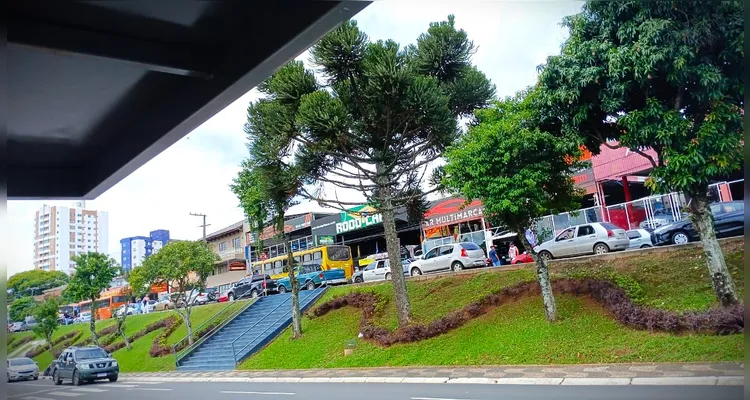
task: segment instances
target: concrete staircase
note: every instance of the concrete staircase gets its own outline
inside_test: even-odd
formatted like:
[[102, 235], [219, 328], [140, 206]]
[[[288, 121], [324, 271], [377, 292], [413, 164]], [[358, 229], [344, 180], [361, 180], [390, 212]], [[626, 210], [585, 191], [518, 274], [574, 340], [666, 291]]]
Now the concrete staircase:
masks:
[[[262, 297], [219, 330], [177, 361], [177, 371], [211, 371], [232, 370], [236, 368], [236, 363], [253, 354], [279, 335], [282, 330], [291, 324], [291, 293], [287, 293]], [[324, 293], [325, 287], [313, 290], [301, 290], [299, 294], [301, 311], [306, 310]]]

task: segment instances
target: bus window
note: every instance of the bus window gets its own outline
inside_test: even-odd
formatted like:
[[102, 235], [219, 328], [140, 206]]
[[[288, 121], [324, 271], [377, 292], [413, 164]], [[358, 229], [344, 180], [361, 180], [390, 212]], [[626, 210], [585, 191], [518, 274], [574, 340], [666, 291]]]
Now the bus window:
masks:
[[313, 259], [318, 260], [323, 258], [322, 253], [322, 251], [317, 251], [313, 253]]
[[106, 308], [110, 308], [111, 304], [111, 298], [106, 298], [108, 299], [101, 299], [97, 301], [97, 308], [101, 309]]
[[303, 262], [307, 262], [312, 260], [312, 255], [310, 254], [306, 254], [304, 255], [303, 256]]
[[283, 272], [283, 264], [282, 260], [279, 260], [274, 262], [273, 273], [273, 275], [279, 274]]
[[272, 267], [273, 267], [271, 263], [265, 263], [263, 266], [263, 273], [266, 274], [272, 274]]
[[300, 256], [295, 256], [294, 259], [295, 263], [299, 263], [301, 261]]
[[346, 261], [351, 258], [350, 249], [348, 246], [327, 246], [328, 259], [332, 261]]

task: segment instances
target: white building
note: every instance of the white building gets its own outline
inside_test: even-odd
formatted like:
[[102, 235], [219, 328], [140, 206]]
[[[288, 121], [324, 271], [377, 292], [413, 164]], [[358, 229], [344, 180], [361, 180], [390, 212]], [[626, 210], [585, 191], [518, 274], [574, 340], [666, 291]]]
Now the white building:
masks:
[[34, 268], [50, 271], [62, 271], [69, 274], [75, 269], [75, 263], [71, 261], [72, 257], [79, 254], [90, 252], [108, 253], [108, 216], [106, 211], [86, 210], [84, 202], [79, 202], [71, 207], [49, 206], [45, 205], [35, 213]]

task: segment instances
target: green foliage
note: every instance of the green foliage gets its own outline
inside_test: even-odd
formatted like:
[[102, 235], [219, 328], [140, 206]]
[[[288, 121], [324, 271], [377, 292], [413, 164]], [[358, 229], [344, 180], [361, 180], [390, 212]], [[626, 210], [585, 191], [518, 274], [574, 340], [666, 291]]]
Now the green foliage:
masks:
[[564, 135], [575, 136], [593, 152], [598, 153], [600, 144], [609, 139], [617, 139], [621, 144], [637, 151], [651, 147], [658, 155], [648, 185], [656, 191], [681, 190], [692, 196], [705, 196], [709, 181], [738, 170], [743, 160], [744, 54], [744, 4], [739, 1], [706, 2], [702, 1], [639, 1], [611, 2], [589, 1], [580, 14], [566, 18], [564, 24], [571, 32], [559, 56], [549, 57], [540, 76], [541, 97], [538, 105], [545, 115], [544, 129]]
[[75, 271], [72, 276], [68, 285], [64, 292], [65, 297], [77, 302], [88, 300], [94, 301], [100, 297], [100, 292], [108, 288], [112, 280], [120, 274], [120, 269], [115, 260], [103, 253], [89, 252], [72, 257], [72, 261], [76, 263]]
[[9, 316], [12, 321], [23, 321], [26, 316], [32, 315], [37, 304], [33, 297], [27, 296], [16, 300], [12, 303], [9, 309]]
[[51, 338], [53, 334], [59, 327], [58, 322], [59, 302], [54, 298], [50, 298], [38, 305], [34, 311], [34, 315], [37, 325], [33, 327], [33, 332], [39, 337], [43, 338], [48, 341], [48, 345], [51, 350], [52, 346]]
[[540, 130], [535, 125], [535, 111], [529, 98], [534, 94], [521, 92], [517, 97], [496, 102], [493, 107], [476, 112], [478, 123], [445, 152], [446, 163], [442, 183], [451, 191], [460, 193], [467, 199], [480, 199], [485, 205], [485, 213], [494, 224], [505, 226], [515, 232], [522, 232], [536, 219], [545, 215], [553, 214], [576, 208], [579, 203], [579, 194], [574, 188], [571, 177], [578, 165], [570, 162], [570, 155], [575, 156], [578, 152], [576, 143]]
[[14, 296], [19, 297], [25, 295], [38, 295], [44, 290], [63, 285], [69, 281], [68, 275], [60, 271], [48, 271], [33, 269], [15, 274], [8, 279], [8, 289], [13, 290]]
[[205, 286], [206, 279], [214, 271], [214, 263], [220, 259], [203, 241], [175, 241], [168, 244], [159, 251], [145, 259], [143, 265], [135, 269], [140, 271], [134, 276], [139, 285], [144, 284], [156, 284], [165, 282], [169, 285], [170, 291], [182, 294], [187, 288], [189, 283], [197, 283], [201, 288]]

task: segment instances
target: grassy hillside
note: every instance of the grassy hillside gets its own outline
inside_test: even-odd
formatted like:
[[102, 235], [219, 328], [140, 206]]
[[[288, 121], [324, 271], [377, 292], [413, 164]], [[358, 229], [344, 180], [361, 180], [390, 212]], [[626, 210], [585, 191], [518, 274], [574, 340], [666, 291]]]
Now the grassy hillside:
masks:
[[[131, 351], [124, 348], [114, 352], [114, 356], [118, 361], [122, 371], [162, 371], [174, 369], [174, 357], [170, 355], [161, 357], [150, 357], [149, 351], [155, 338], [161, 334], [164, 329], [159, 329], [148, 334], [133, 342]], [[174, 316], [179, 318], [174, 310], [140, 315], [129, 316], [126, 321], [125, 334], [130, 337], [150, 324]], [[191, 317], [193, 328], [197, 328], [220, 310], [228, 305], [223, 303], [197, 307], [192, 310]], [[76, 324], [60, 327], [53, 336], [53, 341], [73, 331], [81, 332], [82, 335], [76, 344], [83, 342], [90, 337], [89, 324]], [[184, 323], [168, 337], [167, 342], [171, 346], [187, 335], [187, 330]], [[46, 351], [34, 358], [41, 368], [45, 368], [53, 359], [53, 355]], [[98, 321], [96, 325], [97, 332], [115, 324], [114, 318], [102, 321]], [[18, 341], [20, 337], [30, 335], [29, 332], [9, 334], [9, 339], [15, 336]], [[246, 301], [233, 302], [229, 307], [242, 307]], [[117, 343], [123, 341], [119, 337], [111, 343]]]
[[[242, 369], [362, 367], [393, 366], [512, 364], [710, 361], [741, 360], [744, 355], [744, 334], [721, 336], [694, 334], [677, 335], [636, 330], [620, 325], [590, 298], [559, 295], [557, 299], [560, 320], [553, 324], [546, 322], [540, 297], [522, 297], [443, 335], [416, 343], [380, 347], [357, 338], [359, 331], [360, 311], [352, 308], [343, 308], [316, 319], [304, 318], [304, 338], [291, 342], [288, 330], [263, 350], [243, 363]], [[592, 277], [611, 280], [620, 284], [638, 305], [678, 311], [705, 310], [716, 305], [700, 249], [687, 249], [676, 252], [646, 255], [621, 260], [560, 264], [553, 267], [553, 277]], [[407, 283], [415, 319], [423, 324], [463, 307], [500, 288], [535, 279], [533, 270], [497, 271]], [[368, 287], [339, 287], [329, 290], [319, 304], [353, 290], [377, 293], [383, 300], [378, 304], [374, 321], [377, 325], [394, 329], [397, 325], [390, 282]], [[735, 242], [725, 245], [727, 261], [741, 295], [744, 282], [744, 243]], [[342, 356], [346, 343], [355, 340], [357, 347], [352, 356]]]

